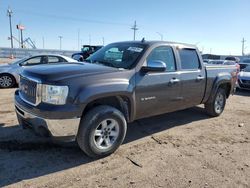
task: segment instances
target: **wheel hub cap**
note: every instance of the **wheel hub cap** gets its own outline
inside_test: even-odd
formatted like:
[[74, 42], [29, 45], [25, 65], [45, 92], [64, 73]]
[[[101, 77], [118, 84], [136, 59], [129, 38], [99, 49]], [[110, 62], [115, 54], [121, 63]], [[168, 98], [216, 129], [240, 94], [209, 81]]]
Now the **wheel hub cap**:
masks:
[[117, 121], [113, 119], [105, 119], [98, 125], [94, 133], [94, 142], [97, 148], [100, 149], [107, 149], [113, 146], [114, 142], [116, 141], [119, 134], [119, 126]]
[[0, 86], [3, 87], [7, 87], [11, 86], [12, 82], [12, 79], [8, 76], [3, 76], [1, 77], [0, 78]]
[[221, 112], [223, 109], [224, 103], [224, 99], [222, 94], [218, 94], [215, 101], [215, 110], [217, 113], [221, 113]]

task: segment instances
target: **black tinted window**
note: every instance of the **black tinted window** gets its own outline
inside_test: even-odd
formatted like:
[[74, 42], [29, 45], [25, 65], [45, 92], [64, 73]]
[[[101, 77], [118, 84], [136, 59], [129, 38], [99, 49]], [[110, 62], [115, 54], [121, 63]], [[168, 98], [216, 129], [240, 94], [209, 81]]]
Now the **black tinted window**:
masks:
[[179, 51], [181, 63], [181, 68], [184, 69], [199, 69], [200, 67], [199, 59], [197, 54], [196, 50], [190, 49], [180, 49]]
[[167, 46], [160, 46], [162, 47], [157, 47], [154, 49], [152, 51], [147, 58], [147, 62], [150, 61], [161, 61], [165, 63], [167, 67], [166, 71], [174, 71], [176, 69], [175, 64], [175, 60], [172, 48]]

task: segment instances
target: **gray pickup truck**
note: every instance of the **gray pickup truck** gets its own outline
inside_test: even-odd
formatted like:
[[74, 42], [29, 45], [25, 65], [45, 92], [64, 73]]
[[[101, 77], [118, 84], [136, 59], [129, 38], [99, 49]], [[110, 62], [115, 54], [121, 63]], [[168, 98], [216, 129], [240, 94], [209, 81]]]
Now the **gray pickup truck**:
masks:
[[20, 85], [15, 94], [15, 107], [20, 126], [33, 128], [39, 134], [67, 140], [76, 140], [81, 149], [88, 155], [92, 157], [102, 157], [113, 153], [122, 143], [126, 134], [127, 123], [143, 118], [189, 108], [201, 104], [205, 104], [205, 109], [210, 116], [218, 116], [223, 112], [227, 99], [234, 89], [237, 75], [235, 66], [204, 66], [199, 52], [195, 46], [186, 44], [154, 41], [138, 41], [134, 42], [120, 42], [107, 45], [92, 55], [83, 63], [66, 63], [50, 65], [51, 66], [41, 65], [24, 69], [20, 76]]

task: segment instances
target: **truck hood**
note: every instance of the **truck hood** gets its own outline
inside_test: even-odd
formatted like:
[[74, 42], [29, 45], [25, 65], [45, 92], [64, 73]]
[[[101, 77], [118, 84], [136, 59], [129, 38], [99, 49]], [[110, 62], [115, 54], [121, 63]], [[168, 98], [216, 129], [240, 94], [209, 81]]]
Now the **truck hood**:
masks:
[[119, 71], [119, 69], [111, 67], [96, 64], [84, 63], [59, 63], [55, 64], [45, 65], [40, 65], [24, 68], [24, 69], [21, 74], [22, 76], [26, 77], [30, 77], [34, 79], [41, 80], [47, 82], [53, 82], [60, 81], [65, 79], [69, 79], [77, 77], [83, 77], [91, 75], [102, 74], [106, 73]]

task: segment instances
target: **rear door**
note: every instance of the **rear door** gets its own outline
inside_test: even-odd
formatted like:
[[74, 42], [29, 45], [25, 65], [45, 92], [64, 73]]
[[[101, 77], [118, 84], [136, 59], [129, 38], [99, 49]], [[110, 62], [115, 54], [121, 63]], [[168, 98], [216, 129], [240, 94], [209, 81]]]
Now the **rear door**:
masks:
[[179, 96], [180, 98], [180, 79], [177, 73], [177, 69], [176, 62], [172, 47], [168, 46], [161, 46], [153, 48], [147, 58], [145, 64], [149, 61], [161, 61], [165, 63], [167, 67], [166, 72], [146, 72], [148, 73], [138, 72], [136, 75], [136, 108], [137, 106], [136, 113], [136, 118], [140, 118], [154, 115], [161, 114], [168, 112], [173, 111], [179, 108], [181, 102]]
[[205, 90], [206, 84], [206, 74], [205, 69], [202, 65], [196, 49], [182, 48], [178, 49], [178, 50], [180, 61], [180, 65], [181, 65], [180, 69], [181, 91], [181, 96], [183, 100], [183, 108], [190, 107], [200, 104], [203, 98]]

